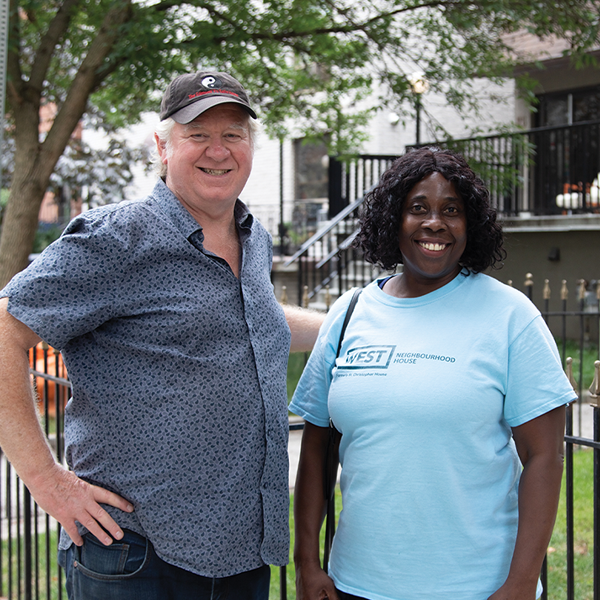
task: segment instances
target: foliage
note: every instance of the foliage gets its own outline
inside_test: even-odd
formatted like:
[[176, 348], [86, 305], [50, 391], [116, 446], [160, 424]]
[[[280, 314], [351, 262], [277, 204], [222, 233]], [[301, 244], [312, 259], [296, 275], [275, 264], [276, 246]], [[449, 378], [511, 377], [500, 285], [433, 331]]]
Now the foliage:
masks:
[[293, 353], [289, 356], [287, 372], [287, 388], [288, 400], [290, 402], [299, 380], [307, 361], [308, 361], [309, 353]]
[[[48, 190], [57, 195], [67, 190], [72, 199], [82, 198], [89, 207], [126, 200], [126, 187], [133, 181], [132, 167], [136, 164], [143, 163], [149, 164], [149, 153], [146, 147], [130, 147], [127, 141], [112, 136], [105, 148], [93, 148], [79, 139], [70, 139], [49, 180]], [[0, 161], [2, 168], [2, 182], [8, 182], [12, 179], [14, 171], [14, 154], [15, 148], [14, 139], [7, 136]], [[5, 206], [8, 199], [8, 190], [0, 203], [0, 209]]]
[[96, 76], [97, 83], [91, 93], [88, 110], [98, 124], [111, 129], [135, 122], [141, 110], [157, 109], [158, 93], [176, 73], [202, 67], [223, 68], [236, 74], [248, 88], [270, 131], [282, 135], [288, 116], [300, 117], [305, 131], [312, 135], [331, 133], [330, 143], [338, 154], [355, 147], [367, 114], [376, 107], [364, 103], [376, 79], [389, 85], [376, 106], [413, 107], [409, 77], [413, 71], [422, 71], [433, 89], [443, 92], [449, 104], [476, 110], [478, 104], [468, 105], [473, 93], [471, 82], [473, 76], [506, 77], [514, 60], [501, 35], [524, 28], [542, 37], [552, 34], [568, 38], [578, 58], [598, 41], [598, 13], [590, 3], [580, 0], [546, 4], [533, 1], [482, 1], [450, 0], [422, 3], [411, 0], [386, 0], [360, 3], [353, 0], [278, 0], [245, 2], [204, 0], [148, 2], [128, 2], [124, 0], [11, 0], [11, 11], [19, 11], [21, 18], [12, 18], [9, 73], [14, 87], [8, 96], [9, 109], [39, 69], [46, 69], [41, 97], [63, 107], [91, 49], [111, 15], [119, 13], [118, 33]]
[[[110, 133], [137, 120], [142, 111], [157, 110], [162, 89], [178, 73], [204, 68], [228, 70], [245, 84], [270, 134], [282, 139], [294, 122], [293, 135], [327, 139], [332, 154], [351, 155], [365, 138], [365, 124], [372, 113], [387, 106], [402, 115], [412, 112], [414, 101], [409, 81], [411, 73], [422, 71], [431, 89], [443, 95], [449, 104], [463, 110], [476, 110], [480, 98], [473, 94], [472, 77], [483, 76], [498, 80], [509, 75], [517, 59], [502, 36], [525, 28], [539, 36], [557, 35], [568, 40], [575, 63], [582, 66], [588, 59], [585, 52], [598, 43], [598, 8], [585, 0], [568, 0], [551, 4], [530, 0], [436, 0], [430, 3], [411, 0], [247, 0], [10, 0], [7, 93], [8, 128], [15, 141], [13, 178], [0, 245], [0, 287], [25, 264], [34, 236], [37, 210], [59, 160], [84, 114], [87, 127], [98, 126]], [[40, 107], [53, 107], [54, 115], [40, 130]]]
[[588, 340], [584, 341], [583, 344], [575, 340], [557, 338], [556, 343], [564, 363], [566, 364], [566, 357], [572, 358], [572, 366], [573, 376], [579, 387], [580, 393], [585, 392], [591, 387], [594, 376], [594, 362], [600, 359], [598, 344]]
[[56, 224], [41, 224], [38, 228], [34, 241], [32, 252], [37, 253], [41, 252], [61, 235], [64, 225]]
[[78, 140], [72, 140], [61, 157], [54, 172], [51, 177], [51, 190], [56, 192], [65, 185], [73, 190], [77, 190], [87, 204], [91, 207], [124, 200], [126, 187], [132, 182], [133, 178], [131, 167], [136, 163], [148, 161], [148, 150], [144, 147], [130, 148], [126, 141], [111, 137], [106, 148], [94, 149]]

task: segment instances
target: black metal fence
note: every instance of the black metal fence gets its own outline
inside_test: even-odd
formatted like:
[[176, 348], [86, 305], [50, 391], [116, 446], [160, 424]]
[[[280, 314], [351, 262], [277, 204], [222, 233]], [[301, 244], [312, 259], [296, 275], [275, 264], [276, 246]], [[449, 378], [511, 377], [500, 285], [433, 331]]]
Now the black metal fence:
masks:
[[[587, 121], [573, 124], [499, 133], [492, 135], [442, 140], [431, 143], [460, 152], [490, 188], [493, 205], [502, 217], [522, 214], [553, 215], [600, 212], [600, 121]], [[330, 220], [347, 206], [357, 201], [379, 178], [397, 156], [391, 155], [361, 155], [344, 162], [330, 159], [329, 176], [329, 188]], [[408, 151], [418, 146], [407, 146]]]
[[[555, 335], [565, 366], [569, 356], [573, 359], [572, 370], [579, 396], [578, 402], [568, 408], [566, 432], [565, 482], [566, 553], [564, 562], [550, 567], [561, 571], [566, 582], [564, 586], [553, 590], [551, 577], [545, 587], [545, 598], [574, 600], [581, 585], [589, 591], [577, 594], [577, 598], [600, 598], [600, 551], [594, 552], [600, 545], [600, 415], [596, 406], [599, 382], [594, 380], [594, 363], [600, 360], [598, 341], [600, 334], [600, 320], [598, 308], [600, 286], [598, 282], [570, 282], [571, 292], [567, 288], [567, 282], [546, 282], [541, 284], [544, 289], [542, 302], [539, 308]], [[0, 460], [0, 599], [21, 600], [39, 599], [50, 600], [66, 598], [62, 573], [56, 562], [56, 549], [59, 530], [58, 524], [39, 509], [6, 461]], [[52, 349], [42, 345], [31, 352], [32, 377], [37, 386], [41, 421], [59, 462], [64, 460], [63, 415], [70, 388], [60, 355]], [[582, 571], [578, 546], [582, 537], [575, 525], [575, 503], [577, 475], [574, 471], [574, 457], [581, 448], [588, 448], [594, 454], [593, 485], [593, 541], [587, 542], [587, 551], [593, 553], [592, 569]], [[296, 597], [285, 581], [293, 581], [293, 566], [282, 569], [276, 597], [283, 599]], [[532, 299], [535, 280], [529, 275], [518, 286]], [[584, 416], [587, 411], [593, 413], [593, 431], [586, 431]], [[568, 340], [565, 332], [573, 330], [574, 323], [579, 334]]]

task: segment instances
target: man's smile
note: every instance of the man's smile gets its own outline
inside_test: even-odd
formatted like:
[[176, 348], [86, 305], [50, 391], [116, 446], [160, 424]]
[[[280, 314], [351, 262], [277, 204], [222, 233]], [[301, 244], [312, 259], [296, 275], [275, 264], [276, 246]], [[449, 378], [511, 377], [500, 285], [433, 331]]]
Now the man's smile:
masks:
[[199, 169], [206, 173], [212, 175], [223, 175], [231, 171], [231, 169], [215, 169], [201, 168]]

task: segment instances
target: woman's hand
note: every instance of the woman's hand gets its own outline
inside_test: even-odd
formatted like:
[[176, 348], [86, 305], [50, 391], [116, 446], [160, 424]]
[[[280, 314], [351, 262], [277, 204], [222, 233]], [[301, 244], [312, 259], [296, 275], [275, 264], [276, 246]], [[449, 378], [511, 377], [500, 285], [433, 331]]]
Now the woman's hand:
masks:
[[338, 596], [335, 590], [335, 586], [332, 580], [318, 564], [313, 564], [309, 565], [296, 565], [296, 584], [297, 600], [338, 600]]
[[508, 581], [487, 599], [489, 600], [536, 600], [537, 580], [533, 586], [530, 583], [519, 586]]

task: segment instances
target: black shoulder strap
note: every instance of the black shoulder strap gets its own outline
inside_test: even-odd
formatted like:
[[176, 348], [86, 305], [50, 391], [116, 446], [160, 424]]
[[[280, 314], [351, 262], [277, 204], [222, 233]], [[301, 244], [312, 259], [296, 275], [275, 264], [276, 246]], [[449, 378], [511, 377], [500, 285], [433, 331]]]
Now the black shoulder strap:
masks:
[[[335, 532], [335, 486], [339, 461], [339, 446], [342, 435], [335, 427], [330, 417], [329, 433], [327, 450], [325, 458], [324, 475], [324, 490], [326, 501], [326, 517], [325, 540], [323, 560], [323, 568], [327, 574], [330, 553]], [[348, 323], [353, 312], [361, 292], [363, 288], [356, 288], [347, 309], [340, 335], [336, 358], [340, 354], [342, 343]]]
[[342, 327], [339, 340], [336, 356], [336, 358], [339, 356], [341, 349], [342, 344], [346, 329], [357, 302], [360, 294], [363, 288], [355, 288], [354, 292], [348, 307]]

